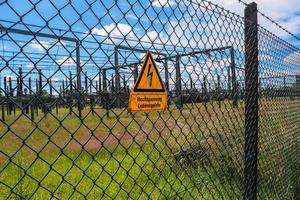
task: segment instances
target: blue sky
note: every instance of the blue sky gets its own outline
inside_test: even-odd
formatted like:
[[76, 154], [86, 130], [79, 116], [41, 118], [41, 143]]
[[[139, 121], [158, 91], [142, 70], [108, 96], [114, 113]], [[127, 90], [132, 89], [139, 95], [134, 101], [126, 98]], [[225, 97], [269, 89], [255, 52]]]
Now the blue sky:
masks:
[[[200, 1], [200, 7], [187, 1], [165, 0], [142, 0], [138, 1], [134, 0], [122, 1], [76, 0], [69, 4], [67, 0], [47, 1], [9, 0], [0, 2], [0, 24], [4, 26], [59, 35], [63, 35], [81, 40], [81, 63], [83, 71], [87, 73], [90, 79], [97, 81], [99, 68], [114, 66], [114, 60], [113, 49], [115, 45], [121, 45], [166, 52], [171, 55], [178, 52], [232, 45], [235, 45], [236, 61], [237, 65], [242, 64], [244, 60], [240, 54], [243, 48], [242, 43], [243, 32], [241, 24], [242, 20], [237, 18], [237, 21], [224, 20], [221, 16], [210, 11], [206, 13], [203, 7], [208, 5]], [[33, 37], [9, 33], [11, 34], [1, 34], [0, 42], [1, 46], [0, 50], [1, 60], [1, 76], [16, 78], [16, 71], [21, 66], [27, 78], [37, 79], [37, 68], [42, 69], [45, 77], [54, 82], [64, 80], [70, 71], [75, 76], [76, 72], [75, 67], [75, 44], [71, 42], [54, 40], [49, 38]], [[294, 33], [300, 33], [300, 8], [296, 0], [276, 1], [276, 5], [272, 0], [257, 0], [259, 9]], [[216, 58], [208, 60], [202, 55], [201, 62], [216, 69], [203, 68], [196, 70], [194, 66], [189, 68], [187, 64], [195, 65], [194, 61], [187, 59], [185, 74], [193, 74], [193, 79], [199, 79], [199, 75], [206, 75], [213, 76], [222, 69], [215, 65], [221, 62], [228, 64], [228, 57], [212, 55]], [[300, 46], [300, 43], [260, 16], [259, 20], [262, 25], [282, 38], [292, 42], [295, 46]], [[236, 0], [214, 0], [212, 2], [243, 16], [243, 5]], [[144, 54], [122, 51], [119, 55], [119, 63], [130, 62], [138, 62]], [[287, 51], [283, 58], [299, 52]], [[169, 75], [174, 83], [174, 69]], [[125, 74], [127, 80], [133, 81], [131, 76]], [[227, 18], [235, 18], [233, 14], [228, 14]], [[261, 57], [268, 62], [268, 55], [267, 55]], [[18, 54], [21, 46], [24, 54]], [[226, 72], [221, 80], [226, 81]], [[109, 75], [114, 74], [114, 71], [108, 71]], [[40, 26], [41, 27], [28, 26], [28, 24]], [[21, 21], [27, 25], [18, 24]], [[62, 70], [57, 70], [60, 65]], [[45, 83], [45, 89], [49, 86]], [[32, 10], [35, 5], [36, 10]]]

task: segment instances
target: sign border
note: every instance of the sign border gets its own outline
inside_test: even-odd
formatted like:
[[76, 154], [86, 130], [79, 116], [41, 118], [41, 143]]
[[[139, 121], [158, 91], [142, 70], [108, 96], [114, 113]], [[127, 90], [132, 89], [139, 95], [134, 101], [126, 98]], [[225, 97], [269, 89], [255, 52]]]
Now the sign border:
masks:
[[[162, 92], [162, 93], [166, 92], [165, 86], [164, 85], [161, 79], [158, 69], [150, 52], [148, 50], [146, 56], [144, 64], [143, 65], [141, 72], [140, 72], [136, 83], [135, 84], [132, 92]], [[160, 83], [162, 87], [162, 89], [139, 89], [138, 86], [140, 82], [142, 77], [145, 70], [148, 59], [152, 59], [151, 60], [153, 64], [158, 77]]]

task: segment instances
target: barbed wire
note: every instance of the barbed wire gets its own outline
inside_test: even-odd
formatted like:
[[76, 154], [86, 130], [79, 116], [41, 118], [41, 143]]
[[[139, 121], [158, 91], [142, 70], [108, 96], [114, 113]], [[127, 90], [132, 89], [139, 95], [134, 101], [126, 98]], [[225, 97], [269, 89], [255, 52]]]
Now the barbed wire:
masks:
[[[279, 28], [281, 29], [296, 39], [300, 41], [300, 37], [299, 37], [295, 34], [288, 30], [288, 29], [281, 25], [273, 19], [261, 11], [262, 10], [257, 9], [257, 12], [263, 17], [275, 25]], [[239, 0], [237, 1], [245, 6], [248, 6], [249, 4], [242, 0]]]

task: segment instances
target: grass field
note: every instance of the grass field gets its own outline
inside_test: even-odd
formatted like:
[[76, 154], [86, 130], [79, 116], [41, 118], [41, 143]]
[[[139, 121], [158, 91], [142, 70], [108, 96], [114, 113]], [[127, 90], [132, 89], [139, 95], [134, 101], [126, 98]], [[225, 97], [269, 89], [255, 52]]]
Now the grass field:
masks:
[[[188, 105], [181, 111], [172, 106], [165, 112], [139, 113], [132, 115], [121, 109], [112, 109], [107, 117], [106, 111], [98, 107], [93, 115], [88, 107], [83, 112], [84, 117], [81, 122], [75, 115], [68, 115], [69, 109], [60, 108], [58, 115], [49, 113], [45, 116], [40, 114], [34, 123], [18, 110], [15, 116], [7, 116], [6, 124], [1, 123], [0, 132], [0, 199], [82, 199], [86, 198], [91, 199], [107, 198], [120, 199], [128, 198], [155, 199], [176, 199], [181, 198], [188, 199], [192, 197], [200, 199], [229, 199], [233, 197], [242, 198], [243, 168], [244, 107], [241, 101], [238, 108], [232, 108], [230, 102], [226, 101], [221, 103], [221, 107], [215, 102], [209, 103], [206, 108], [203, 104]], [[296, 152], [299, 151], [299, 133], [300, 101], [293, 101], [285, 99], [262, 100], [260, 114], [260, 166], [259, 195], [263, 200], [266, 193], [273, 195], [274, 199], [280, 199], [281, 195], [285, 193], [286, 199], [290, 199], [294, 192], [293, 183], [299, 162]], [[180, 160], [174, 158], [184, 151], [194, 152], [192, 161], [183, 156]]]

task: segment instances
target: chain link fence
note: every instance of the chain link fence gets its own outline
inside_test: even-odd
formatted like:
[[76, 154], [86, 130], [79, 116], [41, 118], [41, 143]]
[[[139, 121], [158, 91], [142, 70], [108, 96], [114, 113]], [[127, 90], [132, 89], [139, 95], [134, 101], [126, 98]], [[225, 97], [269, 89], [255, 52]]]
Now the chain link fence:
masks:
[[[5, 0], [0, 2], [0, 107], [0, 199], [225, 199], [299, 199], [300, 175], [299, 151], [300, 147], [300, 50], [289, 42], [280, 38], [257, 24], [257, 4], [246, 5], [244, 18], [205, 0], [104, 1], [94, 0], [59, 1]], [[159, 69], [160, 75], [168, 92], [168, 105], [165, 111], [128, 113], [129, 94], [138, 76], [147, 52], [152, 54]]]

